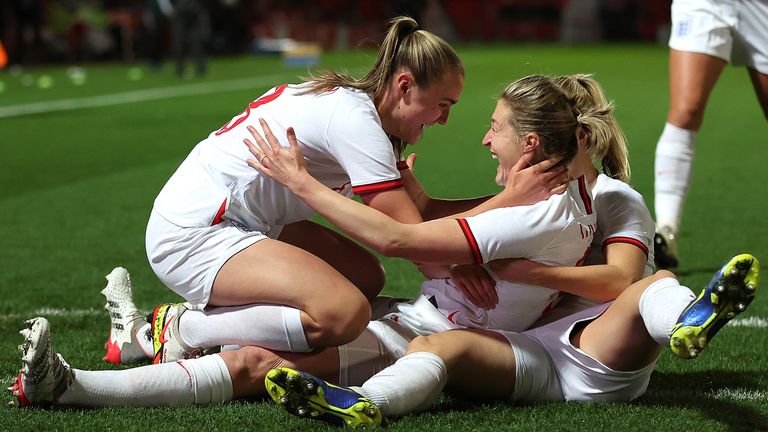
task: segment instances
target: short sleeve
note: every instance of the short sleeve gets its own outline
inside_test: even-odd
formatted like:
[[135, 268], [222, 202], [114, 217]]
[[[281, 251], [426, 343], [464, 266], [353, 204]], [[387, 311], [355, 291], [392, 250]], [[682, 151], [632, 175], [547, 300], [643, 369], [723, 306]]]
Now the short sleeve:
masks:
[[368, 104], [360, 101], [353, 96], [348, 99], [340, 102], [330, 120], [326, 137], [329, 150], [349, 176], [353, 193], [360, 195], [374, 192], [378, 192], [401, 187], [403, 183], [397, 165], [397, 160], [392, 143], [383, 130], [378, 116], [372, 103]]

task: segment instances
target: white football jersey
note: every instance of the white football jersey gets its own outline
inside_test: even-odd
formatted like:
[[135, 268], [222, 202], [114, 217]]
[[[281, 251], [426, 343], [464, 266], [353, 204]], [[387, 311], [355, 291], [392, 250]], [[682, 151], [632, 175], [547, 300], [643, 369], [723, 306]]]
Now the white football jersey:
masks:
[[[504, 258], [523, 258], [555, 266], [579, 266], [589, 250], [596, 227], [597, 220], [591, 194], [584, 178], [580, 177], [569, 184], [566, 192], [533, 205], [494, 209], [476, 216], [458, 220], [479, 263]], [[499, 302], [495, 309], [485, 310], [474, 306], [447, 280], [434, 280], [425, 282], [422, 286], [422, 293], [428, 297], [433, 296], [438, 308], [453, 322], [461, 326], [516, 331], [527, 329], [534, 322], [558, 299], [559, 291], [539, 286], [496, 280]]]
[[182, 163], [160, 192], [154, 203], [155, 210], [164, 218], [180, 227], [197, 227], [213, 225], [226, 218], [248, 230], [259, 231], [276, 236], [283, 225], [312, 217], [316, 213], [285, 187], [248, 166], [245, 160], [253, 157], [242, 141], [246, 138], [255, 141], [245, 127], [252, 126], [261, 133], [259, 118], [265, 119], [282, 146], [288, 148], [286, 133], [287, 127], [294, 127], [299, 145], [305, 157], [308, 172], [320, 182], [346, 196], [386, 190], [402, 186], [402, 181], [397, 166], [397, 157], [392, 143], [382, 128], [380, 119], [371, 98], [361, 91], [342, 88], [320, 94], [297, 94], [306, 88], [302, 85], [282, 85], [271, 89], [258, 99], [250, 103], [244, 111], [198, 144]]
[[[653, 239], [655, 224], [645, 204], [643, 197], [626, 183], [612, 178], [604, 174], [600, 174], [592, 191], [598, 220], [597, 227], [589, 254], [585, 260], [584, 265], [598, 265], [606, 263], [604, 250], [607, 245], [617, 243], [624, 243], [634, 245], [643, 251], [647, 258], [643, 278], [655, 274]], [[554, 310], [537, 323], [537, 326], [586, 309], [601, 303], [571, 294], [564, 294]]]
[[584, 265], [605, 264], [604, 248], [608, 245], [614, 243], [625, 243], [633, 245], [641, 249], [648, 257], [643, 277], [649, 276], [655, 273], [655, 268], [653, 250], [653, 237], [655, 230], [655, 224], [645, 204], [643, 197], [626, 183], [612, 178], [604, 174], [600, 174], [592, 191], [594, 199], [598, 222], [590, 253], [584, 261]]

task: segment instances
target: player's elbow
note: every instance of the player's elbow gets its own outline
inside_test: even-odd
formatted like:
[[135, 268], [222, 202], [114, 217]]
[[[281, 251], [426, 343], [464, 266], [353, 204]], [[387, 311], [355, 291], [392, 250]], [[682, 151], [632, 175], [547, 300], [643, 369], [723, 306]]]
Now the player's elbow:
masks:
[[638, 281], [641, 277], [635, 277], [634, 275], [620, 272], [609, 280], [607, 286], [600, 290], [596, 295], [594, 300], [606, 302], [615, 300], [621, 293], [634, 283]]
[[387, 238], [382, 238], [378, 245], [375, 249], [381, 254], [387, 257], [403, 257], [406, 252], [407, 246], [404, 241], [400, 238], [396, 236], [392, 236]]
[[377, 233], [374, 243], [370, 246], [379, 253], [387, 257], [405, 257], [410, 247], [411, 241], [404, 224], [400, 224], [387, 229], [383, 229]]

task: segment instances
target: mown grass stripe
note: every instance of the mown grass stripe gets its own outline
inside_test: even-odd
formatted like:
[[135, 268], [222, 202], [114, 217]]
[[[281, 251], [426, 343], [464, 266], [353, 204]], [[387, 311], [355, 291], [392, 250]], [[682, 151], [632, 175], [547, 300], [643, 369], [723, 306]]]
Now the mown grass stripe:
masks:
[[35, 114], [108, 106], [196, 95], [202, 95], [216, 93], [224, 91], [235, 91], [271, 85], [283, 79], [285, 75], [272, 75], [255, 78], [249, 78], [191, 84], [187, 84], [158, 88], [132, 91], [80, 98], [73, 98], [0, 107], [0, 118], [4, 118]]

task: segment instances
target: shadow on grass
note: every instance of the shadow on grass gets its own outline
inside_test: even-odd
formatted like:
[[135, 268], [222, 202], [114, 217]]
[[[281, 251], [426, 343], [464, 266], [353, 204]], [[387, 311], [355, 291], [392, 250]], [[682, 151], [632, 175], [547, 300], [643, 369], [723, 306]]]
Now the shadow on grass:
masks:
[[[754, 408], [747, 406], [751, 401], [740, 401], [728, 396], [714, 397], [719, 390], [749, 391], [758, 392], [762, 395], [767, 393], [768, 389], [760, 378], [763, 372], [736, 372], [724, 370], [708, 370], [710, 371], [675, 373], [656, 371], [652, 376], [649, 388], [645, 395], [634, 403], [641, 405], [666, 406], [699, 411], [702, 415], [722, 424], [732, 431], [757, 430], [768, 430], [768, 417]], [[752, 404], [763, 404], [766, 402], [754, 400]]]
[[[600, 404], [578, 404], [587, 411], [581, 411], [574, 405], [557, 402], [517, 406], [506, 415], [499, 412], [490, 416], [498, 422], [500, 418], [513, 419], [517, 422], [529, 422], [540, 426], [542, 416], [552, 418], [553, 424], [566, 424], [557, 422], [570, 415], [580, 419], [585, 414], [595, 416], [596, 425], [617, 412], [625, 411], [625, 415], [638, 415], [640, 419], [649, 414], [638, 414], [637, 410], [620, 409], [622, 406], [655, 409], [662, 409], [669, 413], [679, 409], [696, 412], [693, 418], [709, 419], [722, 425], [723, 429], [731, 431], [768, 431], [768, 417], [760, 407], [765, 405], [764, 398], [768, 391], [762, 372], [736, 372], [724, 370], [709, 370], [698, 372], [655, 372], [652, 376], [648, 391], [640, 398], [632, 402]], [[432, 416], [446, 415], [452, 418], [449, 422], [465, 422], [470, 425], [481, 426], [488, 412], [500, 407], [507, 410], [514, 407], [503, 402], [475, 402], [448, 396], [424, 413], [405, 417], [415, 424], [430, 423]], [[669, 414], [669, 430], [675, 430], [675, 414]], [[568, 408], [558, 413], [558, 406]], [[457, 412], [465, 414], [461, 416], [450, 415]]]

